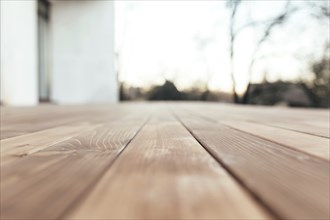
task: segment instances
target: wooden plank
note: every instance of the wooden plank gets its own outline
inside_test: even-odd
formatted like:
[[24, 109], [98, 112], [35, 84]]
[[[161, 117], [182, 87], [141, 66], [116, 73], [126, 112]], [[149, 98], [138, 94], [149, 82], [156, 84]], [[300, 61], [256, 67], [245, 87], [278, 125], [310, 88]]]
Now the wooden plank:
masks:
[[1, 163], [2, 165], [7, 162], [13, 159], [31, 154], [37, 152], [57, 143], [70, 138], [84, 131], [90, 130], [96, 127], [98, 125], [91, 125], [87, 123], [80, 124], [75, 124], [68, 126], [62, 126], [33, 133], [7, 139], [0, 141], [1, 147]]
[[78, 200], [92, 187], [109, 167], [119, 154], [136, 134], [146, 120], [150, 111], [146, 110], [135, 113], [138, 109], [133, 109], [131, 115], [117, 114], [119, 122], [111, 122], [89, 131], [83, 131], [75, 136], [47, 147], [42, 150], [30, 155], [21, 158], [11, 163], [1, 166], [1, 218], [6, 219], [57, 219]]
[[196, 141], [182, 125], [166, 114], [160, 109], [158, 115], [154, 115], [152, 119], [133, 140], [117, 160], [82, 203], [78, 203], [64, 218], [69, 219], [267, 219], [271, 216], [243, 189], [232, 178]]
[[174, 110], [180, 119], [195, 137], [237, 178], [268, 207], [284, 219], [329, 219], [329, 179], [330, 163], [326, 161], [311, 157], [280, 145], [222, 125], [190, 115], [176, 107]]
[[[52, 128], [75, 123], [81, 123], [83, 120], [87, 123], [101, 123], [108, 120], [115, 120], [119, 112], [129, 112], [131, 115], [130, 107], [132, 105], [104, 105], [88, 106], [84, 105], [80, 106], [65, 106], [45, 105], [41, 105], [43, 106], [18, 108], [7, 107], [1, 108], [1, 116], [0, 139], [4, 139], [30, 133]], [[135, 108], [140, 109], [142, 105], [136, 104]]]
[[330, 119], [328, 110], [311, 110], [291, 108], [290, 109], [284, 108], [279, 108], [260, 106], [244, 106], [217, 104], [194, 104], [184, 105], [186, 109], [193, 109], [206, 115], [211, 116], [215, 119], [222, 120], [248, 121], [266, 125], [313, 135], [328, 138], [330, 137], [330, 127], [329, 123]]
[[319, 127], [315, 126], [311, 126], [311, 123], [297, 123], [294, 121], [287, 122], [278, 121], [274, 121], [270, 122], [260, 122], [267, 125], [280, 128], [290, 130], [313, 135], [328, 138], [330, 137], [329, 130], [329, 128]]
[[324, 159], [328, 161], [330, 160], [330, 152], [329, 139], [316, 136], [288, 130], [278, 128], [255, 123], [240, 121], [222, 121], [221, 123], [233, 128], [255, 135], [271, 141], [291, 148], [308, 154], [311, 156], [315, 156]]
[[[0, 139], [4, 139], [34, 132], [52, 128], [69, 124], [76, 123], [83, 121], [87, 122], [91, 122], [97, 117], [110, 114], [101, 108], [100, 109], [83, 106], [79, 108], [73, 106], [67, 107], [47, 105], [32, 108], [31, 107], [19, 108], [10, 108], [6, 107], [1, 109], [1, 116]], [[111, 112], [116, 109], [110, 109]]]
[[74, 122], [74, 118], [78, 115], [72, 115], [67, 113], [68, 109], [67, 108], [64, 112], [63, 109], [57, 106], [45, 106], [41, 106], [32, 108], [30, 107], [13, 108], [11, 107], [1, 107], [1, 125], [0, 132], [1, 130], [0, 138], [4, 139], [17, 136], [19, 135], [54, 127], [62, 125], [66, 122]]
[[192, 110], [185, 109], [186, 112], [191, 112], [196, 117], [203, 117], [208, 120], [215, 121], [219, 123], [257, 136], [288, 147], [308, 154], [311, 156], [315, 156], [330, 161], [330, 143], [328, 138], [321, 137], [298, 132], [283, 129], [265, 125], [247, 121], [243, 120], [224, 119], [218, 120], [215, 114], [205, 114], [205, 112], [200, 112]]

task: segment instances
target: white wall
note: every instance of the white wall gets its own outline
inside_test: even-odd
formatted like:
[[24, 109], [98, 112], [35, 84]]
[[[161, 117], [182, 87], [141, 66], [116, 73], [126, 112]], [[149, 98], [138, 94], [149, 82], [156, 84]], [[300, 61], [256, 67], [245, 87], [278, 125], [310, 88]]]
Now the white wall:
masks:
[[96, 102], [114, 102], [118, 101], [118, 88], [114, 65], [114, 5], [113, 1], [83, 1], [67, 0], [65, 1], [52, 1], [51, 18], [52, 52], [52, 56], [53, 60], [52, 65], [52, 83], [51, 94], [52, 100], [58, 103], [67, 104], [87, 103]]
[[38, 100], [37, 75], [37, 2], [34, 0], [27, 1], [13, 0], [6, 1], [0, 0], [1, 16], [1, 49], [1, 102], [10, 105], [33, 105], [37, 104]]

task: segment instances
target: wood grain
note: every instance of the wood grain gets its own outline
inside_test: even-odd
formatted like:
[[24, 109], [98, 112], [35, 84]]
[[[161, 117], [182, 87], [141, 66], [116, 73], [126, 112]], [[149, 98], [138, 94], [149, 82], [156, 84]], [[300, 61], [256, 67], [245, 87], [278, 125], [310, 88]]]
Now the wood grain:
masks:
[[[1, 167], [1, 218], [8, 219], [57, 219], [78, 199], [95, 183], [129, 142], [136, 134], [147, 118], [148, 112], [143, 113], [133, 114], [126, 117], [121, 117], [121, 122], [110, 122], [89, 131], [83, 131], [75, 136], [51, 145], [43, 145], [43, 150], [27, 156]], [[21, 139], [21, 136], [15, 139]], [[34, 136], [38, 135], [34, 132]]]
[[281, 217], [287, 219], [329, 219], [329, 166], [329, 162], [308, 156], [304, 154], [290, 149], [270, 141], [265, 140], [211, 121], [189, 115], [184, 111], [179, 111], [176, 107], [175, 111], [184, 124], [203, 145], [223, 164], [252, 192], [258, 197], [271, 209]]
[[[17, 109], [11, 107], [1, 108], [1, 116], [0, 139], [5, 139], [48, 129], [65, 125], [84, 122], [89, 123], [103, 122], [109, 120], [115, 120], [118, 112], [131, 112], [131, 109], [126, 107], [126, 105], [122, 105], [119, 110], [118, 106], [114, 105], [110, 107], [109, 105], [85, 106], [66, 106], [46, 105], [42, 105], [37, 107], [25, 107]], [[141, 110], [141, 105], [137, 104], [136, 108]]]
[[271, 141], [275, 143], [281, 144], [288, 147], [308, 154], [314, 156], [324, 159], [328, 161], [330, 160], [330, 156], [329, 139], [325, 138], [320, 138], [316, 136], [293, 131], [287, 130], [255, 123], [240, 121], [222, 121], [221, 123], [233, 128], [252, 134]]
[[201, 117], [207, 120], [213, 121], [247, 133], [252, 134], [257, 136], [296, 150], [306, 153], [311, 156], [315, 156], [319, 158], [324, 159], [328, 161], [330, 160], [330, 143], [328, 138], [321, 138], [318, 136], [308, 134], [285, 129], [283, 129], [258, 123], [245, 120], [234, 120], [230, 118], [222, 119], [218, 119], [217, 115], [213, 114], [205, 114], [205, 112], [197, 111], [192, 111], [185, 108], [185, 112], [193, 113], [194, 117], [200, 118]]
[[315, 110], [301, 109], [279, 108], [260, 106], [241, 106], [218, 104], [207, 104], [209, 105], [194, 104], [184, 105], [186, 109], [193, 109], [196, 111], [212, 117], [219, 120], [227, 120], [229, 119], [237, 121], [247, 121], [262, 124], [287, 130], [289, 130], [322, 137], [329, 138], [330, 136], [329, 128], [330, 124], [329, 110]]
[[39, 151], [59, 142], [63, 141], [77, 135], [78, 132], [90, 130], [96, 126], [85, 123], [82, 124], [78, 124], [69, 126], [62, 126], [37, 132], [31, 134], [27, 134], [12, 138], [5, 139], [0, 141], [1, 147], [1, 163], [3, 164], [20, 157], [28, 155]]
[[88, 197], [65, 217], [70, 219], [193, 219], [266, 219], [271, 217], [265, 210], [256, 203], [252, 197], [233, 180], [230, 176], [196, 141], [182, 125], [166, 114], [158, 113], [141, 131], [115, 162]]
[[231, 105], [215, 103], [205, 103], [159, 102], [151, 103], [136, 102], [110, 105], [67, 106], [45, 105], [21, 108], [9, 107], [0, 107], [1, 178], [0, 182], [1, 196], [0, 212], [1, 219], [183, 219], [329, 219], [329, 182], [330, 176], [329, 147], [329, 110], [294, 109]]

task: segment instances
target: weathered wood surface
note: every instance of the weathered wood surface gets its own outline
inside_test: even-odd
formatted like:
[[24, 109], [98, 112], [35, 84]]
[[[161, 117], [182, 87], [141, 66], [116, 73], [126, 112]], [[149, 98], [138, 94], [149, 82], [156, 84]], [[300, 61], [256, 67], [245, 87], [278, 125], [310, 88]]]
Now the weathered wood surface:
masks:
[[277, 219], [330, 219], [330, 197], [329, 110], [292, 109], [227, 105], [212, 103], [171, 103], [137, 103], [114, 105], [82, 106], [70, 106], [66, 107], [46, 105], [28, 108], [1, 108], [1, 219]]

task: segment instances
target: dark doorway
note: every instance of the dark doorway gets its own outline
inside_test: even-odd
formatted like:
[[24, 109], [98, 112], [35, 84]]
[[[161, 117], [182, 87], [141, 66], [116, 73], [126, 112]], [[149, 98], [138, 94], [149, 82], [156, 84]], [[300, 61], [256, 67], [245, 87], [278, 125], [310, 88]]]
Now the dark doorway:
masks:
[[49, 43], [48, 45], [49, 39], [49, 8], [50, 6], [48, 0], [38, 0], [38, 57], [38, 74], [39, 83], [38, 81], [39, 97], [40, 102], [48, 102], [50, 99], [50, 85], [49, 62]]

